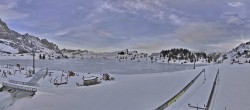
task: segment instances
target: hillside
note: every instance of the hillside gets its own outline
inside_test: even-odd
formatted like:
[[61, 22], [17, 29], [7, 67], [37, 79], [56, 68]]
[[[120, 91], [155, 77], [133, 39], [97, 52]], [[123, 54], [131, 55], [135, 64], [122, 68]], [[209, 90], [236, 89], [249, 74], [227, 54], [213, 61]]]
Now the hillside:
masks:
[[248, 43], [243, 43], [241, 44], [237, 47], [228, 52], [220, 57], [220, 61], [230, 63], [242, 63], [249, 62], [250, 58], [250, 42], [246, 42]]
[[37, 53], [43, 52], [44, 53], [61, 53], [61, 52], [57, 45], [45, 39], [40, 39], [37, 37], [27, 34], [28, 33], [24, 34], [23, 35], [13, 30], [9, 29], [9, 28], [5, 22], [3, 22], [0, 18], [0, 52], [5, 53], [27, 53], [32, 52], [33, 48], [35, 49]]
[[154, 60], [158, 62], [173, 63], [178, 63], [182, 64], [187, 63], [213, 63], [217, 62], [218, 57], [219, 59], [220, 53], [216, 53], [208, 54], [204, 52], [193, 52], [187, 49], [179, 48], [174, 48], [172, 49], [167, 50], [163, 50], [159, 53], [153, 53], [151, 59], [152, 60]]

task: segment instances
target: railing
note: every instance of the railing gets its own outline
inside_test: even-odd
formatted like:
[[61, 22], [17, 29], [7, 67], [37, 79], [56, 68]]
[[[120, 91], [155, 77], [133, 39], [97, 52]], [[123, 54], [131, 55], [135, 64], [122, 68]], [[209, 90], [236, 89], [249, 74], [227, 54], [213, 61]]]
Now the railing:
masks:
[[35, 92], [38, 90], [35, 88], [29, 87], [17, 85], [3, 82], [2, 85], [5, 87], [17, 89], [31, 92]]
[[9, 80], [8, 82], [10, 83], [24, 85], [33, 86], [37, 86], [36, 85], [35, 83], [25, 82], [13, 80]]
[[206, 110], [209, 110], [212, 100], [215, 88], [217, 81], [217, 80], [219, 73], [219, 69], [218, 69], [214, 82], [210, 95], [206, 106]]
[[163, 110], [172, 104], [183, 95], [188, 88], [191, 87], [191, 86], [198, 78], [204, 71], [205, 73], [205, 69], [203, 69], [192, 81], [188, 84], [179, 92], [173, 97], [165, 103], [163, 104], [154, 110]]

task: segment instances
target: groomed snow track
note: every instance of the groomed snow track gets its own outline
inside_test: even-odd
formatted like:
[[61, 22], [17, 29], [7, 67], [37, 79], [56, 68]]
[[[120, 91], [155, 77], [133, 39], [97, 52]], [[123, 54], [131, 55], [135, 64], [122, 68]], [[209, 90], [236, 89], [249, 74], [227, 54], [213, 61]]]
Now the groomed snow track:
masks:
[[193, 85], [191, 84], [195, 84], [194, 83], [204, 71], [205, 74], [205, 69], [203, 69], [192, 81], [188, 84], [179, 92], [169, 100], [168, 101], [157, 108], [154, 110], [163, 110], [174, 103], [175, 101], [176, 103], [176, 100], [180, 98], [185, 92], [186, 91]]
[[211, 92], [209, 96], [208, 103], [207, 101], [206, 109], [204, 110], [209, 110], [211, 105], [214, 93], [216, 85], [218, 79], [219, 73], [219, 69], [218, 69], [214, 82]]

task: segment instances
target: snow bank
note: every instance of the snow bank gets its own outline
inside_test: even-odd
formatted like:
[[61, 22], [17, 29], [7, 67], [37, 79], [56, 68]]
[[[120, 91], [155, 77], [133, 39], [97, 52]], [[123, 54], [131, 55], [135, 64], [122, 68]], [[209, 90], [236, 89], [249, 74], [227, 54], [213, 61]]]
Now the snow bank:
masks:
[[8, 52], [13, 53], [17, 53], [20, 52], [16, 49], [14, 49], [14, 48], [4, 44], [0, 43], [0, 51]]

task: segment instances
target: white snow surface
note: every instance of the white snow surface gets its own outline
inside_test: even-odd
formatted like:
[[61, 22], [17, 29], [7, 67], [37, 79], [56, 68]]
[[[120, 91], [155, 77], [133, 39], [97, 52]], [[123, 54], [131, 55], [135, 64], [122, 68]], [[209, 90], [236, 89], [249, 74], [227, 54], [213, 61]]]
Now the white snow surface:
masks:
[[248, 94], [250, 90], [250, 88], [248, 85], [250, 81], [248, 80], [250, 76], [249, 71], [249, 64], [239, 65], [231, 65], [224, 64], [220, 65], [215, 65], [206, 67], [206, 80], [204, 84], [203, 85], [204, 77], [200, 77], [188, 91], [178, 100], [170, 107], [166, 109], [169, 110], [194, 110], [194, 108], [191, 108], [187, 105], [190, 104], [193, 106], [196, 106], [204, 108], [204, 105], [206, 105], [210, 94], [212, 89], [213, 83], [218, 69], [220, 69], [218, 82], [216, 84], [215, 90], [210, 108], [212, 110], [226, 110], [239, 110], [249, 110], [250, 106], [250, 97]]
[[[32, 98], [21, 99], [17, 101], [14, 105], [9, 108], [10, 110], [14, 109], [25, 110], [29, 109], [46, 110], [70, 110], [68, 109], [80, 110], [84, 109], [91, 110], [144, 110], [151, 110], [157, 107], [167, 99], [174, 95], [179, 90], [190, 80], [191, 80], [194, 74], [185, 75], [185, 73], [167, 74], [160, 74], [134, 75], [112, 75], [116, 78], [115, 81], [102, 81], [102, 83], [98, 85], [78, 87], [74, 85], [71, 81], [69, 85], [61, 86], [57, 87], [53, 85], [49, 86], [47, 79], [41, 79], [37, 94]], [[80, 82], [83, 80], [78, 80], [75, 77], [75, 80], [70, 80], [74, 82], [76, 81]], [[27, 104], [29, 106], [23, 106]]]
[[[211, 65], [190, 70], [187, 70], [170, 73], [168, 71], [149, 74], [112, 74], [110, 75], [116, 79], [112, 81], [103, 81], [102, 79], [100, 84], [89, 86], [82, 86], [80, 87], [76, 86], [76, 82], [82, 83], [82, 76], [86, 77], [93, 76], [101, 78], [102, 74], [98, 73], [76, 72], [79, 76], [71, 76], [67, 85], [56, 86], [50, 83], [50, 78], [55, 79], [56, 77], [59, 82], [62, 74], [66, 75], [67, 74], [60, 70], [49, 70], [53, 76], [47, 76], [38, 80], [38, 91], [35, 96], [19, 99], [11, 106], [6, 108], [6, 110], [84, 110], [153, 110], [167, 101], [183, 88], [204, 68], [206, 69], [206, 80], [203, 85], [204, 78], [203, 73], [196, 81], [174, 104], [167, 108], [167, 110], [193, 110], [193, 108], [189, 108], [187, 104], [203, 106], [207, 101], [210, 94], [217, 70], [218, 69], [220, 70], [219, 81], [216, 87], [214, 97], [211, 105], [212, 110], [224, 110], [226, 108], [230, 110], [249, 110], [250, 106], [250, 97], [248, 94], [250, 90], [250, 83], [249, 76], [250, 78], [249, 70], [250, 72], [249, 64], [237, 65], [222, 64], [218, 65]], [[11, 79], [27, 81], [30, 79], [23, 78], [22, 74], [16, 74], [16, 76], [10, 76]], [[8, 80], [8, 79], [0, 77], [0, 82]], [[2, 98], [3, 93], [0, 93], [0, 103]], [[65, 76], [62, 77], [62, 82], [65, 82]], [[120, 62], [112, 62], [117, 66]], [[143, 72], [143, 68], [141, 68], [139, 72]], [[144, 70], [145, 73], [148, 70]], [[112, 64], [107, 62], [106, 62], [108, 64]]]
[[14, 48], [4, 44], [0, 43], [0, 51], [3, 51], [13, 53], [17, 53], [20, 52], [16, 49], [14, 49]]

